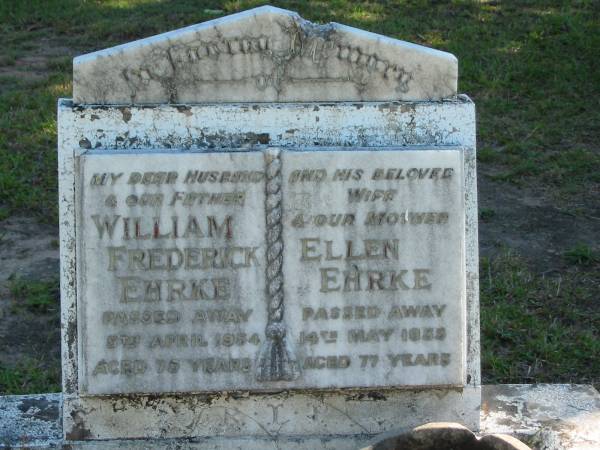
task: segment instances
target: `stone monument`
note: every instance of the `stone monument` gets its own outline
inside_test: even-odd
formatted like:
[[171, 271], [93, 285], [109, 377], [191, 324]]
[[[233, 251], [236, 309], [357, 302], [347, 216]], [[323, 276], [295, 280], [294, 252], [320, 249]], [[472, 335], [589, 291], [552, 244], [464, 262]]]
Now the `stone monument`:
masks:
[[336, 24], [315, 25], [288, 11], [263, 7], [75, 58], [73, 100], [59, 101], [59, 149], [63, 350], [63, 440], [72, 444], [100, 441], [144, 447], [151, 439], [181, 440], [199, 448], [264, 448], [274, 442], [285, 448], [357, 448], [379, 433], [435, 421], [452, 421], [479, 428], [480, 400], [477, 221], [474, 104], [465, 96], [457, 94], [457, 60], [453, 55]]

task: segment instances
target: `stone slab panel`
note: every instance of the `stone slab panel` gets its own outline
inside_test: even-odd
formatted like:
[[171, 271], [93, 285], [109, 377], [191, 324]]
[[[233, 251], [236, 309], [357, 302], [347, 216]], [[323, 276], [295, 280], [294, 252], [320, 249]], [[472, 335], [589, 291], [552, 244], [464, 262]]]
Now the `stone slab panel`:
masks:
[[205, 154], [145, 152], [141, 154], [98, 153], [91, 151], [78, 156], [78, 243], [79, 385], [81, 394], [145, 393], [211, 391], [254, 386], [254, 359], [264, 335], [265, 321], [264, 292], [264, 173], [262, 152], [217, 153]]
[[[319, 123], [318, 133], [325, 144], [375, 147], [378, 152], [396, 144], [417, 150], [421, 145], [458, 146], [464, 148], [465, 184], [467, 295], [467, 379], [470, 385], [477, 386], [479, 382], [477, 262], [477, 223], [474, 136], [474, 105], [466, 98], [440, 103], [402, 103], [316, 104], [310, 107], [299, 104], [261, 105], [201, 105], [186, 107], [163, 105], [155, 108], [117, 107], [73, 107], [69, 100], [59, 101], [59, 153], [61, 240], [61, 311], [63, 326], [63, 388], [66, 395], [77, 391], [78, 356], [76, 324], [75, 237], [74, 162], [72, 148], [98, 148], [97, 152], [111, 152], [117, 150], [139, 151], [155, 145], [165, 153], [175, 153], [174, 146], [188, 151], [227, 150], [227, 144], [239, 145], [248, 149], [260, 149], [265, 146], [256, 139], [273, 145], [310, 147], [314, 142], [314, 131], [311, 124]], [[226, 123], [227, 127], [216, 142], [208, 137], [218, 135], [220, 123]], [[128, 135], [129, 124], [142, 131]]]
[[[265, 211], [263, 152], [197, 153], [129, 153], [85, 152], [78, 157], [78, 234], [80, 392], [84, 394], [155, 393], [285, 388], [327, 388], [417, 386], [462, 386], [465, 361], [464, 276], [464, 200], [461, 150], [282, 152], [283, 230], [284, 259], [281, 279], [265, 280], [264, 273], [271, 247], [265, 248]], [[256, 357], [264, 340], [265, 314], [270, 283], [284, 283], [288, 339], [297, 369], [293, 380], [267, 384], [256, 378]]]
[[146, 104], [220, 102], [253, 102], [437, 100], [457, 95], [457, 59], [451, 54], [334, 23], [319, 26], [306, 21], [293, 12], [269, 6], [265, 6], [74, 58], [74, 101], [78, 104]]
[[90, 149], [140, 149], [157, 148], [166, 149], [207, 150], [241, 148], [252, 149], [264, 146], [293, 147], [326, 146], [382, 148], [388, 146], [453, 145], [475, 147], [475, 106], [467, 96], [455, 100], [440, 102], [396, 102], [287, 104], [250, 104], [157, 105], [153, 107], [107, 106], [74, 106], [70, 100], [62, 100], [59, 105], [64, 127], [73, 148]]
[[288, 333], [293, 339], [303, 385], [321, 388], [395, 386], [463, 386], [465, 360], [464, 190], [462, 150], [435, 150], [430, 148], [417, 150], [357, 151], [289, 151], [282, 154], [283, 169], [284, 213], [283, 217], [285, 310]]

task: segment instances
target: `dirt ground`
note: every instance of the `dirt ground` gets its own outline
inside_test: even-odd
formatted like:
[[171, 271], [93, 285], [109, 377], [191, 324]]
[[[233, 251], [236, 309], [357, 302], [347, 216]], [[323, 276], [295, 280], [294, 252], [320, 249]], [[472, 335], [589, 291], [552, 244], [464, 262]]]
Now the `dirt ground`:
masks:
[[[49, 66], [63, 60], [68, 61], [73, 57], [80, 52], [64, 45], [63, 39], [51, 37], [41, 37], [36, 43], [34, 48], [25, 51], [10, 64], [2, 64], [0, 61], [0, 77], [7, 78], [13, 77], [22, 82], [36, 82], [44, 80], [50, 73]], [[12, 89], [10, 83], [4, 82], [0, 84], [0, 94], [5, 89], [7, 90]]]
[[[478, 198], [480, 211], [491, 211], [488, 217], [480, 213], [479, 230], [480, 256], [493, 257], [506, 248], [514, 250], [528, 262], [532, 270], [537, 273], [547, 273], [554, 270], [560, 270], [564, 264], [563, 254], [581, 243], [593, 248], [597, 247], [600, 234], [600, 193], [592, 194], [582, 199], [581, 205], [570, 205], [569, 210], [557, 205], [548, 192], [542, 189], [535, 190], [529, 187], [518, 187], [509, 183], [491, 181], [489, 177], [495, 169], [484, 164], [478, 164]], [[578, 214], [572, 213], [576, 210], [585, 211]]]
[[26, 282], [58, 281], [59, 271], [58, 230], [56, 226], [38, 223], [31, 218], [13, 217], [0, 222], [0, 319], [0, 365], [10, 367], [29, 360], [41, 362], [45, 365], [55, 364], [60, 358], [60, 327], [58, 298], [53, 306], [43, 313], [22, 308], [14, 299], [10, 288], [17, 278]]

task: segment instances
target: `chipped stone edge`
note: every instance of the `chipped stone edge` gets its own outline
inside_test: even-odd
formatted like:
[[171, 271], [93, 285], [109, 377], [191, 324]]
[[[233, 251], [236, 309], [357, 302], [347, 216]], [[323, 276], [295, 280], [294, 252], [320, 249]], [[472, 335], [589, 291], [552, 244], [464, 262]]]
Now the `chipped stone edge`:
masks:
[[[312, 24], [303, 18], [296, 12], [268, 5], [262, 6], [218, 18], [145, 38], [78, 56], [73, 59], [74, 72], [76, 66], [104, 57], [112, 56], [128, 50], [135, 50], [147, 45], [158, 44], [209, 29], [238, 20], [252, 17], [261, 14], [272, 14], [285, 15], [298, 23], [307, 24]], [[341, 31], [357, 34], [369, 39], [376, 39], [387, 43], [391, 43], [411, 51], [418, 51], [442, 59], [457, 66], [458, 62], [457, 58], [451, 53], [374, 33], [334, 22], [330, 22], [329, 25]]]
[[65, 397], [77, 394], [77, 360], [78, 362], [76, 291], [77, 284], [75, 219], [76, 215], [75, 206], [75, 161], [73, 149], [77, 148], [78, 143], [74, 142], [75, 132], [71, 112], [63, 106], [62, 100], [58, 101], [58, 167], [59, 189], [59, 220], [60, 262], [61, 314], [61, 348], [62, 370], [62, 392]]

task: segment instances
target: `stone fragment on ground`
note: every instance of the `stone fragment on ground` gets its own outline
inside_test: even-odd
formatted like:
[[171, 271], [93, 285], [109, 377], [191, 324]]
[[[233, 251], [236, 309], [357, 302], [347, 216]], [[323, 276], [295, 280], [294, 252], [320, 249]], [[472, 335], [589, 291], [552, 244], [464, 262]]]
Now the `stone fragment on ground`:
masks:
[[439, 422], [422, 425], [412, 429], [383, 439], [375, 444], [362, 450], [490, 450], [532, 450], [528, 446], [517, 439], [508, 435], [497, 434], [487, 435], [478, 439], [474, 433], [462, 425], [455, 423]]

